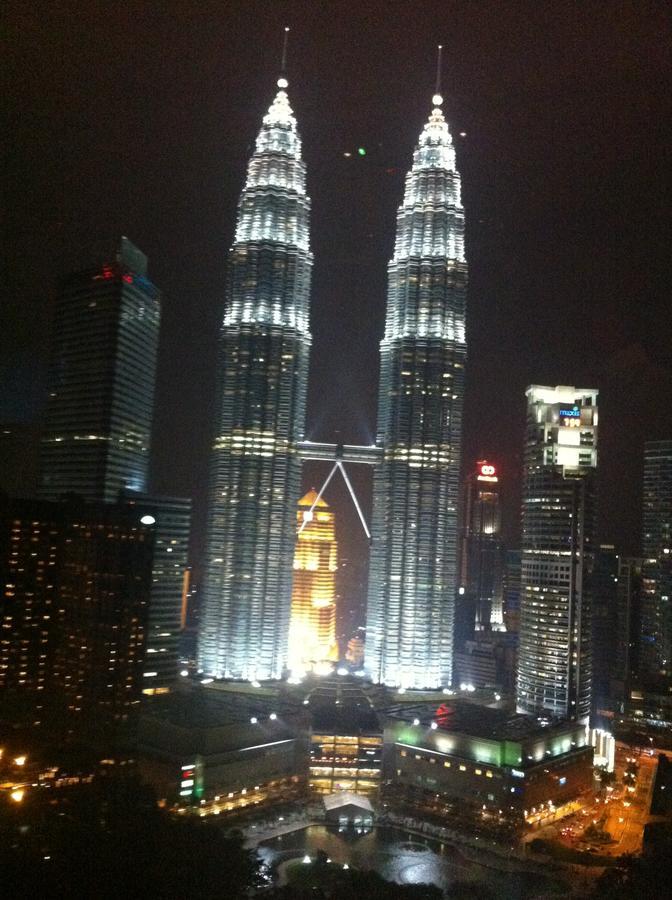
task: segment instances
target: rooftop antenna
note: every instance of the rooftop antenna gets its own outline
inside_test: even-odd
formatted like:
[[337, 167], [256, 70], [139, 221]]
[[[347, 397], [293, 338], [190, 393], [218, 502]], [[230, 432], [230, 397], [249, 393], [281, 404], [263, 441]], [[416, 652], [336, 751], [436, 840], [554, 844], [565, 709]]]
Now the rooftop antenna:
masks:
[[290, 29], [289, 26], [285, 26], [281, 61], [280, 76], [277, 83], [279, 88], [283, 89], [288, 86], [288, 81], [286, 75], [286, 64], [288, 41], [288, 37]]
[[439, 44], [437, 47], [437, 65], [436, 72], [435, 93], [432, 98], [432, 102], [435, 107], [441, 106], [443, 102], [443, 98], [441, 94], [442, 55], [443, 45]]

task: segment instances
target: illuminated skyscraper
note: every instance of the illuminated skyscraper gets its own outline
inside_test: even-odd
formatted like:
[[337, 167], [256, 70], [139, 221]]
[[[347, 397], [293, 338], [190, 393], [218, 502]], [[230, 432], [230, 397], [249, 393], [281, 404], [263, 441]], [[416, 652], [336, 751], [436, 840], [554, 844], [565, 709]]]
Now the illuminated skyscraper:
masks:
[[589, 388], [531, 386], [527, 390], [527, 427], [522, 524], [522, 556], [517, 704], [519, 713], [549, 714], [587, 722], [590, 713], [592, 669], [591, 648], [591, 579], [593, 570], [595, 521], [595, 472], [597, 464], [598, 390]]
[[336, 639], [336, 596], [335, 575], [338, 563], [334, 516], [328, 505], [313, 489], [300, 499], [297, 512], [298, 534], [294, 558], [294, 572], [289, 639], [289, 667], [293, 672], [308, 671], [325, 662], [338, 659]]
[[464, 588], [469, 605], [475, 608], [475, 621], [470, 622], [472, 632], [475, 623], [477, 630], [503, 630], [502, 578], [504, 558], [501, 540], [501, 517], [498, 475], [494, 466], [481, 459], [467, 478], [464, 489], [464, 513], [460, 567], [460, 586]]
[[146, 491], [160, 318], [160, 293], [147, 277], [147, 257], [123, 236], [118, 246], [102, 256], [101, 263], [63, 278], [55, 299], [52, 350], [49, 371], [45, 427], [41, 447], [41, 497], [56, 500], [68, 493], [76, 493], [89, 500], [116, 501], [120, 490]]
[[286, 665], [291, 598], [296, 506], [300, 493], [300, 462], [296, 449], [304, 428], [309, 349], [309, 300], [312, 257], [309, 246], [309, 201], [305, 189], [305, 171], [295, 119], [286, 93], [287, 81], [283, 76], [278, 82], [279, 91], [264, 118], [248, 168], [247, 179], [239, 203], [235, 239], [229, 255], [226, 307], [221, 330], [217, 428], [212, 450], [203, 597], [199, 642], [199, 666], [207, 675], [257, 679], [280, 677]]
[[388, 296], [385, 332], [382, 340], [377, 442], [384, 453], [375, 473], [371, 555], [367, 619], [366, 668], [375, 682], [419, 688], [451, 683], [458, 530], [457, 513], [466, 350], [465, 323], [467, 268], [464, 251], [464, 213], [452, 139], [441, 109], [442, 99], [438, 94], [433, 97], [433, 110], [422, 132], [406, 179], [404, 198], [398, 212], [395, 251], [388, 267]]

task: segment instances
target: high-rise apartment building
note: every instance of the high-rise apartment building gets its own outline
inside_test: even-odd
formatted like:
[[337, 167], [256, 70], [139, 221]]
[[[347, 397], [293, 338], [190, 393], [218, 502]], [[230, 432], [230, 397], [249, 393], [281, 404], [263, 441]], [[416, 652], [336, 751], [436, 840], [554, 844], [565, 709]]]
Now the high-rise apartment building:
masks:
[[504, 554], [501, 538], [501, 518], [499, 480], [495, 466], [485, 460], [481, 460], [467, 478], [464, 486], [463, 505], [463, 525], [461, 539], [460, 570], [460, 584], [468, 603], [475, 611], [475, 619], [470, 630], [503, 630], [503, 606], [502, 589]]
[[200, 669], [209, 676], [260, 679], [278, 678], [286, 667], [292, 584], [292, 564], [296, 537], [295, 512], [300, 493], [300, 461], [296, 448], [304, 429], [309, 350], [309, 301], [312, 260], [309, 244], [309, 202], [305, 187], [305, 171], [296, 121], [286, 92], [287, 79], [278, 80], [279, 91], [263, 120], [240, 199], [234, 242], [229, 255], [226, 305], [220, 339], [217, 427], [212, 448], [207, 531], [198, 656]]
[[591, 581], [593, 566], [595, 518], [595, 472], [597, 464], [598, 390], [589, 388], [531, 386], [527, 390], [527, 428], [524, 467], [520, 625], [517, 695], [518, 712], [533, 714], [547, 714], [584, 721], [590, 716], [592, 667], [591, 656]]
[[641, 603], [641, 643], [640, 666], [643, 679], [663, 677], [672, 681], [672, 441], [657, 441], [645, 443], [644, 460], [643, 528], [642, 550], [644, 559], [642, 568], [643, 584]]
[[32, 723], [47, 722], [77, 732], [79, 720], [85, 724], [86, 732], [79, 730], [79, 737], [90, 736], [96, 731], [106, 732], [129, 720], [141, 698], [145, 634], [150, 598], [154, 535], [152, 525], [143, 524], [136, 510], [121, 504], [87, 503], [76, 498], [61, 502], [5, 499], [0, 504], [0, 574], [2, 590], [0, 653], [0, 691], [4, 713], [10, 721]]
[[441, 108], [442, 97], [434, 95], [432, 112], [421, 134], [398, 213], [395, 253], [388, 267], [388, 296], [385, 332], [382, 340], [377, 439], [384, 454], [375, 471], [365, 665], [373, 681], [414, 688], [435, 687], [451, 683], [455, 594], [457, 589], [458, 499], [466, 349], [465, 330], [467, 267], [464, 251], [464, 215], [453, 141]]
[[320, 665], [339, 659], [336, 638], [336, 587], [335, 582], [338, 560], [334, 513], [323, 498], [319, 498], [314, 488], [301, 498], [298, 505], [297, 522], [298, 533], [293, 566], [294, 571], [289, 639], [288, 666], [291, 671], [297, 673], [319, 669]]
[[115, 502], [121, 489], [146, 492], [160, 318], [160, 293], [147, 277], [147, 258], [124, 237], [117, 248], [101, 258], [105, 261], [62, 278], [55, 298], [52, 346], [48, 379], [48, 395], [40, 462], [40, 496], [55, 500], [70, 492], [91, 500]]

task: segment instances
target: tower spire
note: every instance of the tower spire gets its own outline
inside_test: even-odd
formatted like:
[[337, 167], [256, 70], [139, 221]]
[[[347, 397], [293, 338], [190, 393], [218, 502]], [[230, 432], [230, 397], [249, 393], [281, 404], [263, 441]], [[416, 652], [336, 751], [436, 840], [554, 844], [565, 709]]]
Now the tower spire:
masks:
[[442, 57], [443, 45], [439, 44], [437, 47], [437, 66], [436, 71], [435, 92], [432, 99], [432, 102], [435, 107], [441, 106], [443, 102], [443, 98], [441, 94]]
[[283, 47], [282, 51], [280, 73], [277, 84], [280, 89], [285, 89], [288, 85], [288, 80], [286, 76], [286, 63], [287, 59], [288, 37], [290, 29], [289, 26], [285, 26], [284, 31]]

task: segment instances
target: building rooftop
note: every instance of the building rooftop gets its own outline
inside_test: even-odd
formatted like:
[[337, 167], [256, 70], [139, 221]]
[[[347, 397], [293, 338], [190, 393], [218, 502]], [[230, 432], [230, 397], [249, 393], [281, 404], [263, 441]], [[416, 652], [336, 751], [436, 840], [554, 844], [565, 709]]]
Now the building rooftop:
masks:
[[350, 677], [338, 677], [334, 679], [320, 679], [306, 696], [313, 731], [345, 735], [366, 734], [382, 734], [383, 727], [369, 697], [365, 691], [361, 680]]
[[316, 507], [324, 508], [328, 508], [328, 504], [321, 496], [318, 500], [318, 494], [315, 488], [311, 488], [299, 501], [298, 505], [304, 507], [304, 506], [310, 508], [314, 503]]
[[329, 811], [350, 805], [358, 807], [368, 812], [373, 812], [373, 808], [371, 802], [365, 797], [361, 795], [346, 791], [343, 791], [324, 796], [323, 801], [325, 809]]
[[478, 705], [464, 701], [451, 699], [439, 706], [435, 703], [400, 703], [389, 706], [379, 712], [387, 719], [402, 721], [411, 724], [417, 719], [420, 725], [431, 728], [432, 722], [437, 722], [437, 730], [463, 734], [473, 737], [498, 741], [522, 741], [542, 734], [546, 736], [553, 732], [565, 729], [573, 724], [561, 719], [525, 716], [520, 714], [512, 714], [506, 710]]
[[146, 711], [146, 715], [159, 718], [177, 727], [193, 729], [208, 729], [240, 724], [250, 724], [252, 718], [257, 718], [261, 722], [275, 715], [278, 721], [289, 715], [296, 715], [298, 708], [294, 705], [281, 700], [276, 696], [228, 691], [217, 689], [208, 689], [197, 685], [185, 690], [180, 690], [165, 696], [155, 698]]

